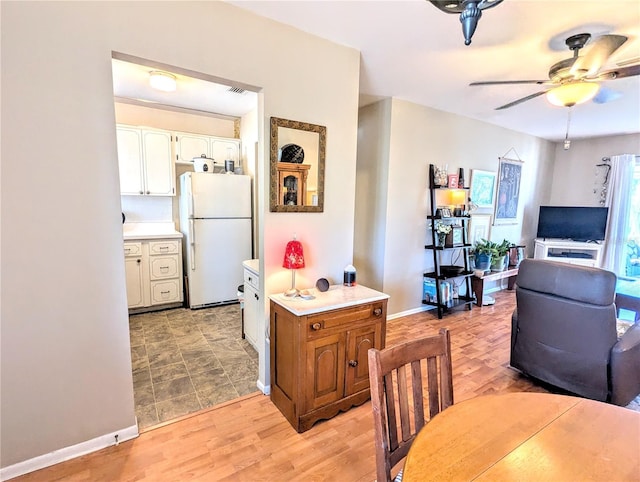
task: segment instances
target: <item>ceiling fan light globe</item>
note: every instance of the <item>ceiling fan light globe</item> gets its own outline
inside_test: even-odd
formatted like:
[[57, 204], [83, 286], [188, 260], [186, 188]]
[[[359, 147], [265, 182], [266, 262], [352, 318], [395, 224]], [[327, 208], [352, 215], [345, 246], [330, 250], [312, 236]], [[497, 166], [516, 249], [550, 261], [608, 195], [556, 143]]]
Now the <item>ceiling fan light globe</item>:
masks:
[[598, 93], [600, 86], [598, 83], [590, 82], [572, 82], [557, 87], [550, 90], [546, 93], [547, 99], [551, 104], [562, 107], [569, 107], [589, 101]]

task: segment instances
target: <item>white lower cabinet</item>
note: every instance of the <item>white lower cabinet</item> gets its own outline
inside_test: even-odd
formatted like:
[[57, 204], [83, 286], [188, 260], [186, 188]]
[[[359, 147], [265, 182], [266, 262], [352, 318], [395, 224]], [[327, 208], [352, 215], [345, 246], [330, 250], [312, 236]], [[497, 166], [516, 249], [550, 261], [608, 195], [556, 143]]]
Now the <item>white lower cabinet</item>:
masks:
[[258, 319], [260, 298], [259, 297], [259, 276], [254, 272], [245, 266], [244, 271], [244, 331], [246, 339], [257, 349], [259, 334], [259, 326]]
[[124, 242], [128, 309], [134, 308], [155, 307], [159, 305], [181, 303], [183, 299], [182, 278], [181, 245], [181, 239], [173, 239], [155, 240], [128, 241]]

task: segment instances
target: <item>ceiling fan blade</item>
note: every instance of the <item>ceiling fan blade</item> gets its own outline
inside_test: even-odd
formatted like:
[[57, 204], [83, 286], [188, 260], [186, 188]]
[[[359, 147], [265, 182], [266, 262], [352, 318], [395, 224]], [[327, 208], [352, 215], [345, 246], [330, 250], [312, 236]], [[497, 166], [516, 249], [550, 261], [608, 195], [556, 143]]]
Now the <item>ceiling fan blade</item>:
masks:
[[620, 78], [635, 76], [640, 75], [640, 64], [636, 65], [632, 65], [627, 67], [618, 68], [604, 71], [597, 75], [593, 80], [612, 80]]
[[620, 35], [612, 35], [604, 35], [596, 39], [591, 45], [585, 55], [577, 58], [570, 70], [571, 74], [580, 78], [582, 77], [595, 75], [598, 71], [606, 62], [611, 55], [622, 45], [627, 41], [627, 37]]
[[547, 84], [551, 84], [552, 82], [548, 80], [509, 80], [505, 81], [489, 81], [473, 82], [469, 84], [470, 86], [491, 85], [498, 85], [519, 84], [536, 84], [540, 85]]
[[601, 86], [598, 92], [593, 99], [593, 102], [597, 104], [603, 104], [617, 99], [621, 97], [622, 93], [604, 86]]
[[519, 104], [537, 97], [546, 93], [549, 90], [545, 90], [538, 92], [519, 99], [517, 100], [496, 108], [495, 110], [501, 110], [506, 109]]

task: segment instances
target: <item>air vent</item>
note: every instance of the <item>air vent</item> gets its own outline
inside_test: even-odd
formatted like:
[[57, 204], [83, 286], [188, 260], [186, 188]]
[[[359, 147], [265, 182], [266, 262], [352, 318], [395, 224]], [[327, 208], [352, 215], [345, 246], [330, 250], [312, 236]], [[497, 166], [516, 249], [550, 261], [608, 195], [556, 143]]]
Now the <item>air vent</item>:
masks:
[[228, 90], [228, 92], [230, 92], [238, 94], [243, 94], [247, 91], [246, 90], [241, 88], [235, 87], [230, 87]]

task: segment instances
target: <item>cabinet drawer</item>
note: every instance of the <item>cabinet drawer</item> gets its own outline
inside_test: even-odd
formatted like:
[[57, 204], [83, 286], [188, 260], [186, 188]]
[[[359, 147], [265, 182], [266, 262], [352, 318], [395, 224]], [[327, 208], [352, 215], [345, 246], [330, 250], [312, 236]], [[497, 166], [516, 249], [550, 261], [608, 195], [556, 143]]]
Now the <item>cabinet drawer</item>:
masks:
[[249, 285], [252, 286], [257, 292], [259, 289], [259, 276], [250, 271], [246, 269], [244, 271], [244, 283]]
[[151, 281], [151, 304], [154, 305], [181, 301], [182, 295], [180, 288], [180, 283], [178, 279], [171, 279], [173, 280], [155, 281]]
[[142, 252], [142, 243], [140, 242], [125, 242], [124, 245], [124, 251], [125, 257], [140, 256]]
[[165, 241], [155, 241], [149, 242], [149, 255], [170, 254], [178, 254], [179, 250], [180, 240], [167, 240]]
[[360, 305], [349, 308], [321, 313], [307, 317], [307, 334], [310, 336], [319, 334], [326, 330], [330, 330], [335, 328], [346, 329], [349, 325], [353, 325], [370, 320], [375, 320], [383, 318], [384, 311], [382, 302], [373, 303]]
[[151, 280], [171, 278], [179, 276], [179, 264], [180, 260], [178, 255], [171, 256], [156, 256], [150, 259], [150, 276]]

